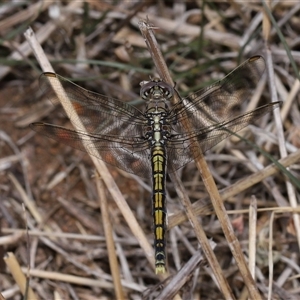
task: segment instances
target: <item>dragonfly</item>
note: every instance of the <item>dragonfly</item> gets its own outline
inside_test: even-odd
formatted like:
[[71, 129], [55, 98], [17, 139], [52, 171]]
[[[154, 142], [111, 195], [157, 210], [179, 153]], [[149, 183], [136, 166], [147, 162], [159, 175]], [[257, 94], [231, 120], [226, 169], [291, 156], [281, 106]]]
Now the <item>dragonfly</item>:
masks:
[[[238, 131], [279, 106], [279, 102], [266, 104], [254, 110], [238, 115], [244, 102], [249, 100], [252, 92], [256, 87], [265, 69], [265, 63], [262, 56], [252, 56], [221, 80], [184, 98], [180, 97], [180, 101], [171, 106], [170, 103], [177, 91], [174, 87], [157, 78], [141, 83], [140, 97], [147, 102], [143, 111], [135, 107], [116, 99], [87, 90], [56, 74], [47, 72], [41, 75], [41, 87], [49, 99], [55, 104], [62, 98], [67, 96], [76, 112], [69, 115], [73, 124], [78, 124], [78, 116], [86, 131], [74, 130], [52, 124], [37, 122], [30, 125], [33, 130], [50, 138], [91, 154], [109, 164], [152, 181], [152, 199], [154, 232], [155, 268], [156, 273], [164, 273], [166, 269], [166, 221], [167, 216], [166, 203], [166, 185], [167, 167], [169, 172], [173, 172], [184, 166], [232, 134]], [[190, 129], [188, 133], [182, 123], [189, 121]]]

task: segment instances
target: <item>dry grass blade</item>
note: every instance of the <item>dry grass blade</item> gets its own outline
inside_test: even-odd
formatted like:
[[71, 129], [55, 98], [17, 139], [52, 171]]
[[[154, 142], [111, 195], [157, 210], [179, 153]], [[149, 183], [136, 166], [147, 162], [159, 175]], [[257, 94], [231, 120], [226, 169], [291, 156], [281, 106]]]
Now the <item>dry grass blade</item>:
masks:
[[21, 185], [18, 181], [13, 174], [8, 174], [9, 177], [16, 189], [20, 194], [23, 201], [36, 221], [36, 222], [41, 223], [42, 221], [42, 217], [39, 212], [34, 202], [30, 199], [25, 191]]
[[268, 300], [271, 300], [272, 298], [272, 292], [273, 288], [272, 287], [274, 272], [274, 267], [273, 262], [274, 264], [273, 257], [273, 224], [274, 220], [275, 212], [272, 212], [271, 214], [270, 221], [269, 240], [269, 272], [270, 270], [269, 277], [269, 283], [268, 296]]
[[[265, 29], [264, 33], [266, 53], [267, 57], [267, 68], [269, 79], [269, 86], [272, 102], [276, 102], [278, 100], [277, 93], [274, 76], [274, 66], [272, 57], [271, 52], [269, 47], [270, 25], [270, 20], [267, 16], [267, 11], [270, 12], [270, 4], [268, 1], [268, 5], [265, 4], [264, 6], [266, 14], [263, 20], [264, 27]], [[276, 130], [278, 137], [279, 148], [281, 157], [282, 159], [288, 155], [286, 147], [284, 132], [282, 121], [280, 117], [280, 113], [279, 110], [274, 110], [274, 116], [275, 120]], [[286, 186], [289, 200], [291, 207], [296, 208], [298, 204], [295, 187], [293, 185], [290, 181], [286, 181]], [[293, 220], [295, 224], [295, 228], [297, 235], [297, 239], [299, 249], [300, 247], [300, 216], [297, 214], [293, 214]], [[267, 150], [272, 146], [267, 145]], [[291, 169], [287, 168], [287, 172]], [[299, 83], [297, 86], [299, 87]]]
[[[221, 196], [223, 201], [237, 194], [271, 176], [279, 172], [279, 170], [275, 164], [271, 164], [264, 169], [257, 172], [244, 179], [240, 179], [234, 184], [220, 191]], [[203, 201], [198, 201], [193, 204], [193, 210], [196, 215], [204, 215], [211, 214], [213, 211], [211, 203], [207, 201], [207, 203], [203, 205]], [[300, 150], [299, 150], [278, 161], [283, 167], [287, 167], [294, 164], [298, 162], [300, 158]], [[182, 223], [188, 219], [183, 212], [179, 212], [169, 217], [169, 227], [171, 228], [177, 225]]]
[[13, 15], [6, 18], [0, 22], [0, 31], [4, 31], [10, 27], [14, 26], [28, 20], [29, 19], [32, 21], [37, 17], [40, 12], [45, 10], [51, 5], [55, 2], [54, 1], [50, 1], [44, 2], [45, 1], [41, 1], [34, 4], [27, 9], [23, 10], [18, 13]]
[[250, 230], [249, 231], [249, 268], [253, 278], [255, 279], [255, 271], [256, 251], [256, 239], [257, 213], [257, 205], [256, 198], [253, 196], [251, 199], [251, 203], [249, 209], [249, 226]]
[[111, 224], [106, 197], [103, 184], [102, 183], [101, 178], [96, 178], [97, 189], [99, 196], [99, 203], [101, 208], [102, 216], [102, 220], [105, 234], [110, 266], [111, 271], [113, 279], [115, 291], [115, 294], [118, 299], [125, 299], [124, 294], [122, 289], [121, 280], [118, 263], [115, 247], [113, 236], [113, 228]]
[[[157, 300], [160, 299], [160, 300], [165, 299], [173, 299], [175, 296], [186, 283], [190, 281], [193, 273], [194, 273], [195, 269], [199, 267], [199, 262], [203, 259], [203, 255], [199, 249], [190, 259], [181, 270], [181, 271], [176, 274], [168, 283], [165, 288], [160, 295], [156, 297]], [[217, 245], [213, 244], [215, 245], [211, 245], [212, 249], [213, 248]]]
[[[11, 59], [20, 60], [25, 57], [29, 56], [32, 52], [32, 50], [29, 45], [28, 42], [24, 42], [19, 46], [17, 50], [12, 53], [9, 58]], [[42, 42], [48, 38], [49, 36], [57, 27], [52, 21], [50, 21], [39, 31], [37, 33], [37, 37], [40, 43], [41, 42]], [[2, 78], [7, 75], [10, 71], [11, 67], [7, 66], [4, 66], [0, 67], [0, 78]], [[70, 3], [69, 8], [75, 8], [79, 6], [81, 2], [77, 1], [75, 1]]]
[[[225, 278], [218, 262], [214, 254], [213, 249], [202, 227], [199, 223], [194, 213], [193, 208], [188, 197], [186, 192], [178, 176], [175, 171], [175, 173], [171, 174], [171, 178], [175, 185], [175, 188], [181, 200], [188, 218], [192, 225], [199, 242], [201, 246], [201, 249], [204, 253], [206, 258], [210, 265], [211, 269], [212, 269], [217, 280], [220, 285], [220, 288], [224, 294], [225, 299], [234, 299], [234, 297], [226, 279]], [[192, 274], [193, 268], [188, 269]], [[198, 265], [194, 265], [194, 269], [195, 267]], [[184, 270], [181, 271], [184, 273]]]
[[7, 266], [15, 280], [19, 287], [23, 295], [28, 297], [28, 299], [32, 299], [35, 300], [39, 299], [30, 287], [28, 289], [28, 293], [29, 294], [25, 295], [26, 289], [26, 283], [27, 281], [25, 275], [24, 275], [18, 262], [13, 253], [7, 253], [5, 257], [4, 256], [4, 260]]

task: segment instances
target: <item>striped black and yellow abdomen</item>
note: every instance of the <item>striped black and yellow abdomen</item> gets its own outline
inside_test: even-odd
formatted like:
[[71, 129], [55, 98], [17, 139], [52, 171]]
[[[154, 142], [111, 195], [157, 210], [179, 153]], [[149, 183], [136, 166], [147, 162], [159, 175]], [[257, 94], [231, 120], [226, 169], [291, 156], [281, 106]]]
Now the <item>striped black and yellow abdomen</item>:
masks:
[[164, 146], [157, 146], [157, 145], [152, 148], [151, 153], [152, 172], [153, 194], [153, 207], [154, 229], [154, 237], [155, 259], [155, 268], [156, 274], [165, 272], [166, 261], [165, 244], [166, 218], [165, 198], [166, 198], [165, 184], [166, 180], [166, 151]]

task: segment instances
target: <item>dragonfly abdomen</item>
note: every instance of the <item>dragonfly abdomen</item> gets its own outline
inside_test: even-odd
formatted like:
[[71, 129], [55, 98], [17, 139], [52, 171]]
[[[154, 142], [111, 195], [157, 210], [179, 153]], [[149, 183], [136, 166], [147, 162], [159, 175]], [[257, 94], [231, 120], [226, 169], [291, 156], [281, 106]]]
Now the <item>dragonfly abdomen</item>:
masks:
[[165, 246], [166, 215], [165, 200], [166, 191], [165, 193], [166, 169], [166, 150], [163, 145], [159, 146], [155, 145], [151, 150], [152, 175], [153, 191], [152, 199], [153, 207], [154, 229], [154, 237], [155, 259], [155, 268], [156, 274], [165, 272], [166, 259]]

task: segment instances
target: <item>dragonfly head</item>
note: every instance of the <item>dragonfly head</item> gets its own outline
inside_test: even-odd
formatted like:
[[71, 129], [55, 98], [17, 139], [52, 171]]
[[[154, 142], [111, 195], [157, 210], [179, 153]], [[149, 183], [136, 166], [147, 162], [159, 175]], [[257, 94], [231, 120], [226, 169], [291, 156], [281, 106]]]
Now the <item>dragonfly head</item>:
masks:
[[153, 99], [157, 100], [162, 99], [170, 99], [173, 95], [173, 88], [168, 84], [157, 78], [155, 78], [150, 81], [145, 81], [141, 82], [141, 86], [140, 95], [144, 100], [149, 100]]

